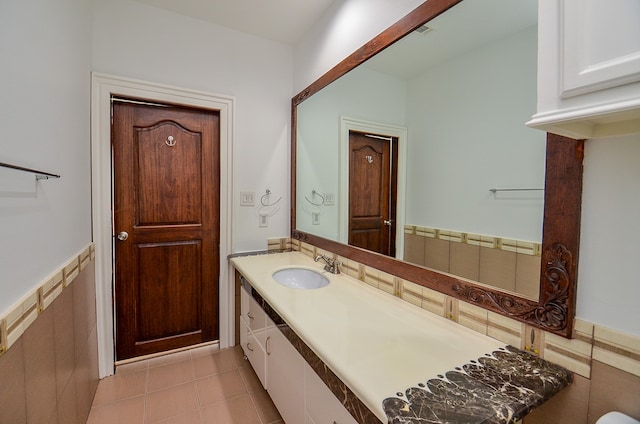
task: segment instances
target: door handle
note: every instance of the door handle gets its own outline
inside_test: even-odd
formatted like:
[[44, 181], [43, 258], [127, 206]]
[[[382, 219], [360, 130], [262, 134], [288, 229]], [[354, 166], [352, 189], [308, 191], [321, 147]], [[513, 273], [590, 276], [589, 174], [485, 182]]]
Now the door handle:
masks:
[[119, 241], [124, 241], [128, 239], [129, 235], [126, 231], [121, 231], [123, 232], [118, 233], [117, 236], [116, 236]]
[[383, 221], [384, 225], [390, 226], [392, 225], [394, 221], [392, 220], [385, 220]]

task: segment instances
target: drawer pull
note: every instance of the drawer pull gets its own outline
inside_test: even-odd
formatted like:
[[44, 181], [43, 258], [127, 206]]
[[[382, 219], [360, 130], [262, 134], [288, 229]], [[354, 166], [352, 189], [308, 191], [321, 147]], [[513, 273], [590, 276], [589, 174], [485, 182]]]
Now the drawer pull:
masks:
[[265, 348], [267, 355], [271, 355], [269, 347], [270, 346], [269, 341], [270, 341], [270, 337], [269, 335], [266, 339], [265, 344]]
[[251, 344], [249, 343], [247, 343], [247, 348], [248, 350], [253, 352], [254, 350], [251, 346]]
[[252, 316], [251, 312], [247, 312], [247, 314], [248, 318], [253, 319], [256, 317]]

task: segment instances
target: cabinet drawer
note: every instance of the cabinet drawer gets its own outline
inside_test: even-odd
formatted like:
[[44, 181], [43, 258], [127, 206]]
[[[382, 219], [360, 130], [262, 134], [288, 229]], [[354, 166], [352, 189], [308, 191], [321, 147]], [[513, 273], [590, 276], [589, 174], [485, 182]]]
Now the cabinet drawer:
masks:
[[266, 314], [252, 296], [243, 288], [241, 290], [241, 314], [250, 329], [255, 332], [264, 329], [266, 326]]

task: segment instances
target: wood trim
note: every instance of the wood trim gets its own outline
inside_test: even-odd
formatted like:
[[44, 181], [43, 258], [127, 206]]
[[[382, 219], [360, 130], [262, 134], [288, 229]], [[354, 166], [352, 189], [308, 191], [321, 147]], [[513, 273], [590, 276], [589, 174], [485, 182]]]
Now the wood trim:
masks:
[[318, 91], [363, 62], [392, 44], [424, 23], [443, 13], [463, 0], [428, 0], [341, 62], [292, 99], [292, 130], [291, 237], [418, 284], [567, 338], [571, 338], [575, 311], [582, 189], [582, 165], [584, 154], [584, 141], [548, 134], [547, 138], [545, 196], [540, 291], [540, 299], [536, 301], [504, 292], [439, 272], [296, 230], [296, 127], [297, 115], [296, 106]]
[[114, 374], [114, 344], [112, 276], [111, 182], [110, 149], [110, 100], [112, 94], [128, 97], [142, 98], [148, 100], [220, 111], [220, 197], [221, 201], [220, 218], [220, 303], [219, 307], [220, 327], [220, 347], [226, 347], [234, 344], [234, 300], [233, 279], [230, 273], [226, 256], [233, 251], [232, 217], [233, 203], [233, 154], [235, 97], [105, 74], [93, 72], [92, 76], [91, 141], [92, 159], [92, 191], [93, 239], [95, 246], [96, 276], [96, 303], [100, 378]]
[[436, 17], [462, 1], [463, 0], [430, 0], [425, 2], [384, 31], [339, 63], [302, 91], [292, 99], [292, 104], [293, 108], [320, 90], [373, 56], [390, 46], [397, 41], [426, 22]]

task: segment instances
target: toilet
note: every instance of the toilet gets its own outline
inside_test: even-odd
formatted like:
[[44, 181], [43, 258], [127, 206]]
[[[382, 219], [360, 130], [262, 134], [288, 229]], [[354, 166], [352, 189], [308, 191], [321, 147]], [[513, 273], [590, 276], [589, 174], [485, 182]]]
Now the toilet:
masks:
[[595, 424], [640, 424], [640, 421], [637, 420], [619, 412], [610, 412], [604, 415], [597, 420]]

